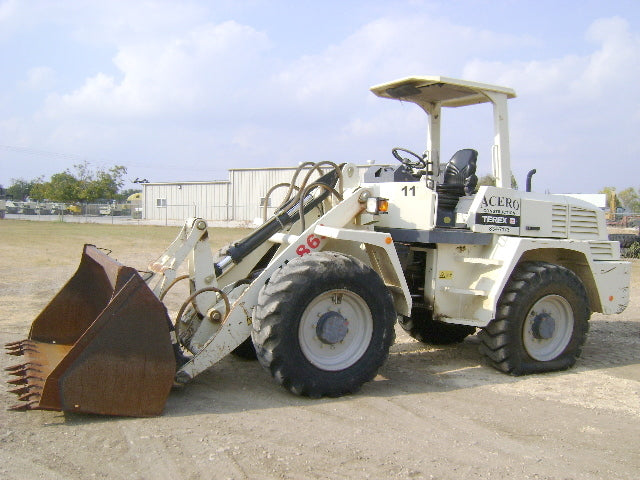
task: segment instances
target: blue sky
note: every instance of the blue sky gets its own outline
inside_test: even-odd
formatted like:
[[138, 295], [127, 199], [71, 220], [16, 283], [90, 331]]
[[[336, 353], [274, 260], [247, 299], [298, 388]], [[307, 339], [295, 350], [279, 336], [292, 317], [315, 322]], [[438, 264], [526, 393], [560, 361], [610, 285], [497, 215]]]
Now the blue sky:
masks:
[[[226, 180], [228, 168], [291, 166], [303, 161], [393, 162], [390, 149], [398, 145], [420, 152], [425, 148], [426, 117], [416, 106], [376, 98], [368, 90], [369, 86], [411, 75], [441, 75], [512, 87], [519, 96], [510, 102], [512, 169], [521, 186], [529, 169], [536, 168], [535, 191], [592, 193], [606, 186], [640, 188], [640, 2], [635, 0], [581, 1], [452, 0], [446, 1], [227, 1], [78, 1], [0, 0], [0, 185], [9, 186], [15, 178], [47, 177], [85, 161], [100, 169], [122, 164], [128, 168], [127, 179], [144, 178], [154, 181]], [[480, 151], [479, 172], [489, 174], [492, 116], [488, 106], [446, 111], [443, 115], [443, 159], [461, 148], [473, 147]]]

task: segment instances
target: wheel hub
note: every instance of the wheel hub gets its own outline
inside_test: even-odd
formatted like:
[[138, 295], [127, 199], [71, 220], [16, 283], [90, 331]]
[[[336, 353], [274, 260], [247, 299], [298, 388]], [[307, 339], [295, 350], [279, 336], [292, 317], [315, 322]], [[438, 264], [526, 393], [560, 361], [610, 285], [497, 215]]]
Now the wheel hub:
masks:
[[572, 306], [567, 299], [560, 295], [550, 294], [539, 299], [529, 310], [523, 331], [523, 345], [528, 355], [535, 360], [542, 362], [551, 361], [560, 356], [571, 341], [574, 325], [574, 318]]
[[343, 341], [348, 333], [348, 321], [338, 312], [332, 311], [328, 311], [321, 316], [318, 321], [316, 327], [316, 333], [320, 341], [329, 345], [334, 345]]
[[531, 326], [532, 335], [539, 340], [546, 340], [552, 338], [554, 334], [556, 325], [555, 319], [552, 316], [545, 312], [535, 315], [532, 321]]
[[339, 371], [352, 366], [364, 355], [368, 348], [373, 334], [373, 322], [371, 312], [365, 300], [359, 295], [349, 290], [343, 289], [332, 289], [325, 292], [312, 299], [302, 314], [299, 325], [298, 335], [302, 352], [311, 363], [318, 368], [328, 371]]

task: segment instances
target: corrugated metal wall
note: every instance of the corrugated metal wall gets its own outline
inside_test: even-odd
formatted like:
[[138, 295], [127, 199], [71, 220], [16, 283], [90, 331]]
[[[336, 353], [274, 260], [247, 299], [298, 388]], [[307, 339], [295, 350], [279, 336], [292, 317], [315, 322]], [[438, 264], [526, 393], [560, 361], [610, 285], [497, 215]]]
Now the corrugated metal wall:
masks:
[[[289, 183], [294, 175], [296, 168], [281, 167], [264, 169], [229, 169], [229, 181], [150, 183], [143, 184], [143, 218], [151, 220], [180, 220], [195, 216], [204, 218], [209, 221], [250, 222], [263, 215], [263, 204], [265, 195], [272, 186], [282, 183]], [[286, 187], [280, 187], [271, 194], [268, 206], [268, 214], [272, 213], [276, 207], [280, 205], [287, 191]], [[298, 177], [296, 184], [300, 185], [307, 171], [302, 171]], [[360, 177], [369, 166], [358, 166]], [[319, 176], [315, 171], [308, 183]]]
[[186, 183], [143, 184], [143, 217], [150, 220], [183, 219], [194, 216], [212, 220], [227, 220], [230, 215], [230, 205], [229, 198], [230, 182], [184, 182]]
[[[230, 170], [231, 188], [232, 192], [231, 197], [234, 215], [233, 220], [241, 221], [250, 220], [263, 216], [263, 207], [266, 195], [270, 188], [278, 184], [291, 182], [296, 169], [292, 168], [272, 169], [240, 169]], [[267, 213], [271, 214], [280, 204], [289, 189], [285, 187], [280, 187], [272, 192], [268, 200]], [[300, 184], [307, 172], [305, 171], [300, 173], [296, 183]], [[318, 177], [318, 173], [314, 172], [309, 183]]]

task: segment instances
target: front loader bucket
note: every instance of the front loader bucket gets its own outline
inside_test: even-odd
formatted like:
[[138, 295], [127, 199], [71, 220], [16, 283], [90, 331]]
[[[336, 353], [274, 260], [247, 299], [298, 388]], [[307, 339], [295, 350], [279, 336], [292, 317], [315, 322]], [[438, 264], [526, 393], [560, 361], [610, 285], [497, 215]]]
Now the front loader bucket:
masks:
[[32, 323], [28, 339], [5, 345], [9, 354], [26, 356], [26, 362], [6, 369], [18, 378], [9, 382], [17, 386], [12, 392], [18, 394], [22, 403], [12, 408], [20, 410], [39, 409], [127, 416], [152, 416], [161, 414], [173, 382], [176, 366], [169, 333], [170, 323], [166, 309], [149, 288], [135, 269], [122, 265], [91, 245], [85, 245], [80, 265], [74, 275]]

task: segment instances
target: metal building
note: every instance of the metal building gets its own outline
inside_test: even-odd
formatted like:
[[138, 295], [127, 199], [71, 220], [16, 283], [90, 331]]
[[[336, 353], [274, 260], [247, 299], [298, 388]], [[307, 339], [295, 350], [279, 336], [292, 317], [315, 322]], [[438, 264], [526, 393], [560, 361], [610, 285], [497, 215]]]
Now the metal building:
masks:
[[[237, 225], [248, 225], [263, 215], [265, 196], [271, 187], [280, 184], [290, 184], [297, 167], [275, 167], [271, 168], [246, 168], [229, 170], [229, 180], [186, 182], [143, 183], [142, 218], [157, 221], [182, 220], [189, 217], [201, 217], [211, 222], [225, 222]], [[287, 188], [283, 186], [274, 190], [267, 201], [267, 211], [270, 215], [279, 205], [286, 194]], [[308, 169], [299, 174], [296, 184], [300, 185]], [[369, 166], [358, 166], [361, 178]], [[318, 174], [314, 172], [310, 180], [317, 178]]]

